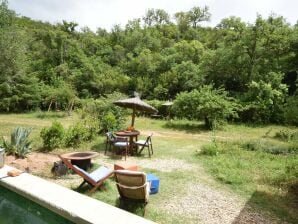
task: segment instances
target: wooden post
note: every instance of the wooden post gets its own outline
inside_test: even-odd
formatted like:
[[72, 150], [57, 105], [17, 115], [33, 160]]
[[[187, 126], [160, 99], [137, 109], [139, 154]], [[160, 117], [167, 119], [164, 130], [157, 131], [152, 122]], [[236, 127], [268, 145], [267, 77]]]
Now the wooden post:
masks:
[[133, 109], [132, 120], [131, 126], [134, 127], [135, 113], [136, 111], [135, 106]]

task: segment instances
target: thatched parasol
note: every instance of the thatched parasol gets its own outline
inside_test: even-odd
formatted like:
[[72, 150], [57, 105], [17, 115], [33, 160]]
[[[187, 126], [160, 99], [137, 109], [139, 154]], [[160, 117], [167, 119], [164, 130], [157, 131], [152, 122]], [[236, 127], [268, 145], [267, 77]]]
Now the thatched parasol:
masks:
[[133, 97], [135, 98], [131, 98], [115, 101], [114, 104], [125, 108], [129, 108], [133, 109], [132, 117], [132, 121], [131, 125], [132, 127], [134, 126], [135, 114], [136, 110], [141, 111], [147, 112], [150, 113], [156, 113], [158, 112], [157, 109], [156, 109], [140, 99], [139, 97]]

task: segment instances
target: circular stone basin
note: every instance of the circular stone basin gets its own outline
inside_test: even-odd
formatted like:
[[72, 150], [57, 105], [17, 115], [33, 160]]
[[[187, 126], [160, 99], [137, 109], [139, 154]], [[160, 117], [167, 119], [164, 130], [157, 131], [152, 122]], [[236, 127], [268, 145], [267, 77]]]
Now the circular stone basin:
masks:
[[95, 152], [73, 152], [69, 153], [66, 153], [61, 155], [61, 157], [72, 161], [70, 162], [74, 165], [76, 165], [81, 168], [85, 170], [88, 170], [91, 166], [91, 159], [99, 155], [99, 153]]
[[99, 153], [95, 152], [73, 152], [69, 153], [65, 153], [60, 156], [66, 159], [75, 160], [84, 160], [93, 158], [99, 155]]

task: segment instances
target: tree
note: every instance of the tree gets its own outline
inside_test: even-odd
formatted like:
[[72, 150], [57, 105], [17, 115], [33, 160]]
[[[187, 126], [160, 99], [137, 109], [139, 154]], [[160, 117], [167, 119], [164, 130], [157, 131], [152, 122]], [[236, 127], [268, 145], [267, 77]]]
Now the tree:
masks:
[[149, 27], [154, 25], [161, 26], [159, 25], [169, 24], [170, 22], [170, 17], [168, 13], [164, 10], [160, 9], [148, 9], [145, 16], [143, 18], [144, 23]]
[[209, 12], [209, 7], [207, 6], [203, 6], [205, 7], [194, 7], [188, 12], [189, 16], [189, 20], [192, 24], [193, 27], [196, 28], [200, 22], [205, 21], [209, 21], [211, 16], [211, 14]]
[[183, 92], [179, 94], [174, 101], [172, 110], [175, 111], [175, 116], [182, 117], [193, 120], [193, 119], [198, 120], [204, 119], [206, 128], [211, 129], [218, 128], [225, 120], [237, 117], [237, 111], [239, 106], [233, 98], [229, 97], [227, 92], [222, 89], [215, 89], [209, 85], [207, 86], [203, 86], [197, 90], [194, 90], [190, 92]]
[[190, 14], [186, 12], [179, 12], [175, 13], [174, 17], [176, 21], [178, 26], [181, 33], [184, 32], [185, 32], [189, 29], [190, 23]]
[[157, 97], [157, 98], [166, 100], [167, 99], [174, 98], [179, 92], [184, 91], [190, 91], [197, 88], [203, 84], [203, 78], [200, 72], [199, 66], [198, 66], [194, 64], [190, 61], [183, 61], [181, 64], [177, 64], [173, 66], [171, 70], [164, 73], [160, 75], [159, 80], [159, 84], [157, 89], [154, 89], [155, 94], [158, 92], [163, 91], [161, 97]]

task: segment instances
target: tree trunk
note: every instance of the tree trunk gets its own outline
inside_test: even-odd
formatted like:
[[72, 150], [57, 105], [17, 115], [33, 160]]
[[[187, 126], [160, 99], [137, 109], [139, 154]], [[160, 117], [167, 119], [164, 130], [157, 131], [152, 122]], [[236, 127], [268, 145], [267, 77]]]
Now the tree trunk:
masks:
[[48, 109], [48, 113], [50, 111], [53, 101], [53, 99], [51, 99]]

